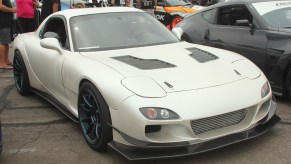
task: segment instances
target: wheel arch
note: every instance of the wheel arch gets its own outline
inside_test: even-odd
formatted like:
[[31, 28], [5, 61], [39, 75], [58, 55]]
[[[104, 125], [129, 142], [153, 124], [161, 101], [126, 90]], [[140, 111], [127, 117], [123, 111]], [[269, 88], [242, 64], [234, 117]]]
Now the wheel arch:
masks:
[[[79, 94], [80, 88], [85, 82], [89, 82], [93, 84], [100, 93], [102, 97], [103, 97], [110, 109], [118, 109], [120, 105], [124, 100], [125, 99], [132, 95], [133, 95], [133, 93], [123, 86], [121, 82], [124, 77], [123, 78], [119, 77], [114, 77], [112, 78], [108, 77], [110, 73], [109, 74], [109, 70], [107, 70], [107, 76], [105, 76], [105, 78], [95, 76], [92, 75], [94, 74], [88, 74], [80, 78], [79, 81], [78, 85], [76, 89], [76, 93]], [[113, 74], [110, 75], [114, 76]]]
[[[193, 43], [192, 39], [185, 33], [184, 32], [182, 36], [181, 37], [182, 42], [183, 41], [190, 42], [188, 43]], [[185, 40], [183, 40], [183, 39], [184, 39]]]
[[42, 91], [44, 90], [42, 85], [38, 78], [35, 74], [30, 64], [30, 62], [28, 56], [27, 56], [24, 43], [20, 43], [22, 44], [18, 44], [14, 47], [12, 52], [14, 53], [13, 56], [14, 56], [17, 51], [21, 56], [24, 62], [28, 75], [29, 82], [31, 87], [39, 90]]
[[[78, 89], [79, 91], [81, 87], [84, 82], [88, 82], [92, 83], [88, 78], [84, 78], [80, 80]], [[98, 90], [98, 87], [97, 88]]]
[[30, 80], [29, 80], [30, 78], [27, 71], [27, 67], [23, 59], [23, 57], [19, 51], [15, 51], [15, 53], [13, 59], [14, 66], [13, 68], [13, 72], [15, 83], [15, 85], [19, 94], [23, 95], [21, 96], [26, 96], [31, 94], [31, 89]]
[[[86, 141], [93, 150], [100, 151], [106, 151], [108, 142], [109, 142], [113, 139], [112, 118], [110, 109], [104, 97], [98, 89], [95, 84], [91, 82], [92, 81], [86, 79], [82, 79], [79, 84], [79, 89], [80, 91], [78, 95], [78, 108], [79, 120], [82, 131]], [[97, 137], [97, 141], [95, 140], [96, 138], [93, 140], [89, 139], [92, 138], [87, 134], [88, 130], [90, 130], [90, 126], [93, 126], [94, 123], [97, 128], [97, 125], [100, 125], [101, 129], [95, 131], [95, 133]], [[93, 106], [88, 108], [83, 104], [90, 104], [93, 102], [96, 103], [96, 107]], [[87, 98], [83, 98], [87, 96], [89, 92], [90, 97], [92, 96], [95, 98], [90, 100], [91, 99], [83, 100]], [[88, 113], [90, 113], [89, 119], [91, 123], [89, 123], [86, 121], [81, 121], [85, 119], [89, 120], [88, 119]], [[87, 108], [87, 110], [91, 110], [91, 112], [86, 111], [84, 108]], [[92, 120], [92, 116], [94, 116], [95, 120]], [[80, 108], [79, 109], [80, 106], [84, 106]], [[99, 110], [94, 110], [95, 108]], [[94, 111], [99, 111], [95, 113]], [[91, 102], [91, 103], [87, 103], [87, 102]], [[84, 96], [79, 96], [82, 95]]]
[[[102, 93], [101, 88], [100, 90], [100, 86], [99, 88], [98, 85], [87, 78], [83, 78], [82, 80], [81, 78], [81, 82], [80, 80], [78, 91], [79, 89], [78, 93], [78, 97], [79, 95], [81, 86], [85, 83], [87, 82], [90, 83], [96, 88], [97, 92], [99, 92], [100, 95], [106, 104], [107, 108], [108, 106], [108, 110], [110, 117], [110, 124], [112, 124], [112, 119], [109, 105], [106, 99]], [[77, 98], [77, 101], [79, 101], [79, 98]], [[79, 102], [76, 103], [79, 104]]]
[[283, 96], [285, 97], [289, 96], [290, 99], [291, 97], [291, 95], [288, 95], [288, 92], [286, 86], [287, 88], [287, 79], [288, 81], [287, 77], [290, 70], [291, 72], [291, 58], [287, 63], [285, 68], [283, 72]]
[[108, 103], [105, 97], [107, 96], [105, 95], [104, 95], [102, 90], [101, 87], [96, 83], [92, 81], [95, 81], [87, 77], [85, 78], [84, 76], [80, 81], [78, 87], [78, 94], [79, 96], [80, 89], [82, 85], [86, 82], [88, 82], [94, 85], [97, 90], [101, 95], [107, 104], [108, 106]]

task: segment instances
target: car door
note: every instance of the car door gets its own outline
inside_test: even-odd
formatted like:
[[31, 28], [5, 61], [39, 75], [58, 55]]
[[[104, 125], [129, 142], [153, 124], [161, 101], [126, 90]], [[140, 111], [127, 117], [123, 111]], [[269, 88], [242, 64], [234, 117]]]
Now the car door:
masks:
[[[26, 45], [26, 48], [31, 67], [37, 77], [43, 85], [47, 92], [52, 95], [60, 101], [63, 102], [65, 99], [65, 94], [62, 75], [62, 71], [63, 63], [70, 51], [67, 49], [69, 49], [67, 41], [67, 34], [64, 22], [62, 18], [56, 17], [51, 17], [46, 23], [42, 29], [39, 35], [35, 38], [39, 44], [31, 45]], [[53, 32], [57, 34], [61, 45], [63, 49], [63, 53], [61, 54], [55, 50], [45, 48], [41, 47], [40, 42], [45, 36], [46, 32]]]
[[266, 32], [260, 29], [255, 20], [253, 16], [249, 10], [246, 6], [242, 4], [243, 5], [232, 5], [218, 8], [215, 16], [216, 20], [213, 24], [209, 23], [208, 26], [208, 32], [206, 29], [205, 36], [205, 42], [209, 45], [215, 47], [221, 48], [236, 52], [246, 57], [252, 61], [263, 70], [265, 70], [266, 51], [267, 41]]
[[213, 11], [212, 9], [210, 10], [208, 10], [202, 13], [197, 13], [187, 18], [183, 21], [180, 22], [177, 26], [177, 27], [181, 27], [183, 30], [183, 34], [181, 39], [185, 41], [194, 43], [198, 44], [202, 44], [207, 45], [208, 43], [209, 42], [205, 43], [205, 33], [208, 29], [208, 24], [210, 20], [210, 16]]

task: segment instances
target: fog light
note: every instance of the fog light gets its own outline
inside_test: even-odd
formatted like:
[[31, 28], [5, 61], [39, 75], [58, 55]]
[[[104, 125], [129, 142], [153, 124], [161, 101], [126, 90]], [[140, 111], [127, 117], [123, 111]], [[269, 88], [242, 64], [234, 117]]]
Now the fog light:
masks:
[[157, 114], [157, 111], [153, 108], [147, 108], [146, 113], [147, 117], [151, 119], [152, 119], [156, 118]]
[[161, 117], [165, 119], [169, 118], [169, 112], [167, 110], [163, 109], [160, 111], [160, 113]]

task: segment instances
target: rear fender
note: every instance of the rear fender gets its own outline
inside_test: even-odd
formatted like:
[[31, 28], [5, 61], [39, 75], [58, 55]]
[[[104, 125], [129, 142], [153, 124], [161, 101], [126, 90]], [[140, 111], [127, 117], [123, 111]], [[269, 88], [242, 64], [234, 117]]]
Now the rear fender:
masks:
[[32, 69], [30, 65], [30, 62], [26, 51], [25, 44], [21, 39], [19, 35], [18, 37], [16, 37], [13, 43], [13, 45], [12, 52], [15, 53], [17, 51], [19, 51], [22, 57], [26, 67], [29, 78], [29, 80], [30, 86], [41, 91], [45, 91], [44, 90], [41, 83], [36, 76]]

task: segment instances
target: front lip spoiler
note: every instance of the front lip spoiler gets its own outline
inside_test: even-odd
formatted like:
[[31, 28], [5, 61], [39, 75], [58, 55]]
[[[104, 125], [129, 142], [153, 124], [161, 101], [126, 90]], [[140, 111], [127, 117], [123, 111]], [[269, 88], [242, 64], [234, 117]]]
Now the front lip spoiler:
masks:
[[141, 147], [131, 146], [125, 145], [114, 141], [108, 142], [109, 148], [110, 147], [118, 152], [128, 159], [131, 160], [146, 160], [150, 159], [169, 158], [185, 156], [192, 155], [212, 150], [247, 140], [257, 137], [265, 133], [273, 127], [277, 123], [281, 120], [277, 115], [273, 115], [268, 121], [261, 124], [259, 124], [255, 127], [246, 131], [238, 133], [232, 134], [219, 138], [197, 144], [184, 146], [179, 146], [178, 142], [176, 147], [170, 146], [172, 147], [150, 147], [152, 146], [146, 147]]

